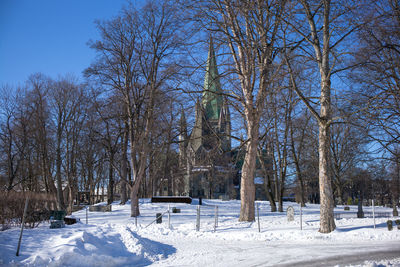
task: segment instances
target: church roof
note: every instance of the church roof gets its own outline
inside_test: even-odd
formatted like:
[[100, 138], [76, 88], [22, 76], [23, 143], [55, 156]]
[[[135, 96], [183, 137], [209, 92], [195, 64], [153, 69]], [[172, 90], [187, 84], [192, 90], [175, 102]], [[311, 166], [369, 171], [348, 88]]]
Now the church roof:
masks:
[[223, 104], [223, 93], [220, 82], [217, 66], [214, 48], [212, 38], [210, 37], [209, 51], [208, 56], [204, 84], [202, 100], [202, 105], [205, 112], [206, 119], [217, 120], [220, 118], [221, 108]]

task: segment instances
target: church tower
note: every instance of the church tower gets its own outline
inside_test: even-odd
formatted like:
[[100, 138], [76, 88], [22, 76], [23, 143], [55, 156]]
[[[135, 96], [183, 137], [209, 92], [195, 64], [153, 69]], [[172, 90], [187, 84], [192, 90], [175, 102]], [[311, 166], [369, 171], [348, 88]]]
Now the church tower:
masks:
[[202, 105], [204, 110], [205, 120], [214, 122], [218, 120], [220, 115], [223, 103], [223, 93], [220, 82], [220, 78], [218, 72], [215, 54], [212, 38], [210, 36], [209, 50], [206, 69], [203, 92], [202, 99]]
[[230, 115], [228, 104], [223, 92], [220, 81], [213, 42], [212, 38], [210, 38], [209, 49], [206, 67], [203, 92], [201, 100], [196, 102], [196, 116], [194, 128], [192, 132], [191, 139], [194, 151], [198, 151], [202, 147], [207, 150], [212, 150], [217, 148], [225, 152], [231, 150], [231, 140], [230, 136], [231, 132]]
[[[212, 38], [210, 38], [208, 56], [206, 64], [206, 68], [202, 98], [196, 101], [195, 110], [195, 122], [191, 133], [188, 137], [188, 143], [180, 141], [180, 166], [185, 173], [185, 193], [189, 188], [189, 195], [193, 197], [206, 197], [210, 198], [227, 197], [232, 190], [233, 186], [231, 177], [233, 172], [231, 153], [231, 128], [230, 115], [228, 103], [221, 86], [217, 65], [213, 42]], [[180, 128], [181, 135], [180, 140], [184, 140], [186, 125], [185, 115], [182, 113], [181, 117]], [[181, 151], [185, 151], [186, 161], [186, 165]]]

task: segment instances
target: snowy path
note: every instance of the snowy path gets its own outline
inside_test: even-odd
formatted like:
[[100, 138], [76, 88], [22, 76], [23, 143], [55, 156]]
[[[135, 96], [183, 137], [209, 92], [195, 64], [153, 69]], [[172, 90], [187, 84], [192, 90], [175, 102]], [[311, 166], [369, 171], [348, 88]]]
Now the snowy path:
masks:
[[[155, 266], [273, 266], [281, 265], [286, 266], [296, 265], [301, 266], [321, 266], [321, 261], [333, 264], [356, 263], [361, 264], [366, 260], [392, 258], [400, 258], [400, 231], [388, 232], [385, 228], [386, 218], [377, 219], [377, 229], [373, 229], [373, 220], [368, 218], [362, 219], [342, 219], [337, 221], [338, 229], [330, 234], [318, 234], [319, 222], [319, 210], [317, 205], [309, 205], [306, 209], [303, 219], [303, 232], [299, 228], [299, 221], [298, 212], [295, 222], [287, 222], [285, 214], [263, 213], [260, 218], [261, 224], [261, 233], [258, 233], [257, 223], [241, 223], [237, 221], [238, 203], [231, 202], [222, 213], [217, 231], [213, 233], [214, 211], [213, 204], [227, 205], [223, 202], [209, 201], [208, 206], [202, 207], [202, 226], [200, 231], [196, 233], [194, 223], [195, 219], [186, 214], [187, 218], [181, 221], [182, 215], [172, 215], [171, 222], [173, 229], [169, 230], [165, 225], [153, 225], [146, 229], [139, 229], [138, 234], [164, 244], [169, 244], [178, 251], [166, 259], [154, 263]], [[294, 204], [286, 203], [286, 207]], [[194, 206], [191, 214], [194, 214]], [[182, 209], [185, 214], [184, 205]]]
[[[288, 264], [278, 265], [276, 266], [282, 267], [305, 266], [309, 267], [332, 266], [364, 265], [367, 260], [369, 266], [377, 266], [375, 262], [383, 262], [378, 264], [381, 266], [385, 266], [391, 264], [390, 266], [400, 266], [400, 260], [399, 256], [400, 254], [400, 250], [390, 250], [388, 251], [362, 252], [358, 254], [350, 255], [332, 256], [325, 258], [307, 261], [301, 261]], [[259, 266], [266, 266], [263, 262]]]
[[176, 248], [177, 252], [166, 259], [154, 263], [153, 266], [267, 266], [327, 266], [341, 264], [360, 264], [367, 260], [376, 260], [400, 258], [400, 241], [387, 241], [351, 243], [337, 243], [331, 244], [328, 242], [307, 242], [271, 241], [273, 242], [260, 241], [226, 240], [203, 238], [190, 238], [174, 237], [170, 234], [161, 238], [157, 237], [156, 240], [161, 243], [173, 245]]

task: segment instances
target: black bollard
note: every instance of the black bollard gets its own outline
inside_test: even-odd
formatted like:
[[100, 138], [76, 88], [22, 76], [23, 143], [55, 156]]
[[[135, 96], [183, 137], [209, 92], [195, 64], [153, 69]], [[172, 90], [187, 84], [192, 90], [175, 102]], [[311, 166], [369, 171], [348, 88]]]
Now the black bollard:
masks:
[[392, 231], [393, 227], [393, 223], [392, 220], [388, 220], [387, 222], [387, 226], [389, 231]]
[[161, 224], [162, 222], [162, 214], [160, 213], [156, 213], [156, 222], [157, 224]]
[[358, 206], [357, 218], [364, 218], [364, 213], [362, 207], [362, 199], [360, 198], [359, 197]]

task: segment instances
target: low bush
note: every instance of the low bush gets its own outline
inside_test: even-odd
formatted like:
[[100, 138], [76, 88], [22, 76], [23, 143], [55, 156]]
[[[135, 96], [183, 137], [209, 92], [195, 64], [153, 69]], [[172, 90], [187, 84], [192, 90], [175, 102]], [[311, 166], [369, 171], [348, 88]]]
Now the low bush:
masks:
[[26, 198], [29, 197], [27, 213], [25, 220], [25, 227], [32, 228], [37, 227], [42, 221], [49, 220], [50, 216], [50, 210], [56, 209], [56, 202], [55, 196], [43, 193], [27, 192], [18, 192], [14, 191], [4, 192], [0, 192], [0, 230], [5, 230], [11, 227], [20, 226], [22, 221]]
[[400, 230], [400, 219], [396, 219], [398, 220], [395, 220], [396, 226], [397, 224], [397, 229]]

